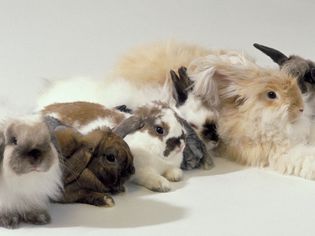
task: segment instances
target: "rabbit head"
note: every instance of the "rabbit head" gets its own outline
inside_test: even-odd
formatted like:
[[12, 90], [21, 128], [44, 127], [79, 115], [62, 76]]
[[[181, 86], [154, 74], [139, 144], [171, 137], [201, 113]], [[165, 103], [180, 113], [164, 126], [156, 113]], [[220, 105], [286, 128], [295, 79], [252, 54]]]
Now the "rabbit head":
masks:
[[315, 91], [315, 64], [313, 61], [302, 58], [298, 56], [294, 55], [287, 56], [281, 52], [275, 49], [268, 47], [255, 43], [254, 46], [272, 59], [276, 63], [280, 66], [280, 69], [290, 74], [298, 79], [298, 84], [303, 94]]
[[58, 156], [55, 148], [51, 141], [50, 131], [44, 122], [36, 116], [37, 117], [25, 118], [20, 120], [16, 119], [9, 122], [6, 126], [4, 130], [5, 148], [4, 146], [3, 160], [4, 168], [9, 170], [16, 175], [27, 174], [31, 172], [45, 172], [49, 170], [51, 166], [58, 161]]
[[[219, 110], [220, 114], [225, 113], [237, 114], [240, 116], [247, 116], [249, 122], [252, 120], [260, 120], [262, 124], [291, 123], [295, 123], [301, 116], [304, 110], [304, 104], [300, 90], [296, 79], [284, 72], [275, 70], [262, 68], [255, 64], [232, 64], [214, 57], [206, 71], [212, 76], [207, 80], [211, 80], [217, 91], [217, 98], [220, 102]], [[201, 73], [205, 73], [203, 70]]]
[[143, 120], [143, 127], [138, 131], [132, 134], [128, 135], [125, 139], [130, 146], [138, 146], [146, 150], [150, 150], [150, 152], [166, 161], [179, 167], [183, 159], [183, 152], [185, 145], [185, 130], [178, 117], [177, 113], [165, 103], [159, 102], [154, 102], [137, 108], [134, 112], [134, 116], [139, 117]]
[[209, 106], [204, 102], [202, 97], [194, 95], [194, 82], [188, 77], [187, 73], [187, 69], [184, 67], [180, 67], [178, 70], [178, 76], [174, 70], [170, 70], [170, 78], [167, 82], [168, 85], [164, 86], [172, 89], [168, 93], [173, 95], [169, 100], [173, 100], [180, 114], [184, 119], [188, 121], [188, 125], [191, 126], [205, 144], [208, 150], [212, 150], [215, 146], [216, 147], [219, 140], [218, 136], [216, 132], [216, 124], [217, 114], [213, 109], [209, 109]]
[[[56, 136], [63, 155], [65, 159], [66, 171], [69, 172], [70, 176], [65, 176], [66, 182], [70, 182], [73, 172], [80, 172], [74, 175], [79, 175], [86, 168], [90, 169], [93, 174], [99, 179], [110, 192], [115, 193], [123, 191], [124, 189], [123, 185], [135, 171], [133, 163], [133, 157], [129, 148], [129, 147], [122, 137], [115, 133], [111, 129], [104, 127], [98, 128], [84, 135], [80, 133], [75, 129], [71, 127], [61, 126], [56, 127]], [[79, 159], [72, 162], [80, 162], [76, 167], [68, 161], [66, 161], [72, 158], [76, 158]]]
[[123, 186], [126, 181], [135, 173], [135, 169], [133, 163], [133, 156], [128, 145], [121, 137], [114, 133], [109, 129], [97, 129], [89, 133], [83, 137], [84, 142], [89, 143], [89, 145], [93, 147], [92, 156], [90, 163], [89, 162], [88, 167], [104, 185], [110, 189], [112, 193], [122, 192], [124, 188]]

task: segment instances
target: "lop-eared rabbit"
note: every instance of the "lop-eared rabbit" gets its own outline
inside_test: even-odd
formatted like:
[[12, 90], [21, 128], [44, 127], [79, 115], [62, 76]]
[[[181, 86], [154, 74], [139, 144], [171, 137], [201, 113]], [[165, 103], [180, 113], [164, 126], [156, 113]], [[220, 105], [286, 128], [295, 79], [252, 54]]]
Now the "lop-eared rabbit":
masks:
[[47, 208], [50, 199], [56, 199], [61, 195], [62, 189], [62, 174], [60, 160], [60, 156], [52, 140], [51, 133], [44, 121], [40, 116], [32, 116], [6, 120], [1, 124], [0, 141], [0, 222], [0, 226], [10, 228], [16, 228], [20, 222], [35, 224], [44, 224], [49, 223], [50, 217]]
[[84, 102], [76, 102], [72, 103], [67, 103], [53, 104], [47, 107], [43, 110], [44, 114], [53, 116], [62, 122], [77, 129], [83, 134], [88, 133], [97, 128], [107, 126], [112, 128], [118, 125], [124, 120], [133, 116], [141, 117], [145, 125], [139, 130], [127, 135], [124, 139], [128, 144], [134, 157], [135, 174], [132, 178], [133, 181], [149, 189], [162, 192], [169, 191], [171, 187], [169, 181], [181, 181], [183, 173], [180, 168], [183, 158], [183, 153], [185, 146], [185, 130], [176, 112], [167, 105], [160, 102], [154, 102], [138, 108], [133, 113], [133, 115], [120, 111], [115, 108], [109, 109], [99, 104]]

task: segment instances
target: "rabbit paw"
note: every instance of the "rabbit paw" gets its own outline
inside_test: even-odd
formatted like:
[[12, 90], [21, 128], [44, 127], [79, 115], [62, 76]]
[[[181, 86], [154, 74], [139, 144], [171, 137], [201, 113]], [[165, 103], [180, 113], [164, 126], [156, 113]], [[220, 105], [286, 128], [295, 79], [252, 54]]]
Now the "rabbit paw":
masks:
[[0, 215], [0, 227], [4, 227], [9, 229], [13, 229], [17, 228], [20, 222], [20, 218], [18, 214], [12, 214], [8, 215]]
[[162, 176], [159, 176], [159, 178], [154, 179], [148, 188], [153, 191], [158, 192], [166, 192], [170, 191], [171, 187], [170, 186], [170, 182]]
[[96, 196], [92, 197], [94, 198], [89, 200], [89, 201], [91, 205], [105, 207], [112, 207], [116, 204], [115, 203], [112, 197], [106, 194], [101, 194], [97, 193]]
[[105, 195], [104, 198], [104, 203], [106, 203], [102, 206], [107, 207], [112, 207], [116, 204], [115, 203], [112, 197], [107, 195]]
[[300, 171], [300, 176], [307, 179], [314, 180], [315, 180], [315, 160], [308, 160], [304, 162], [302, 168], [298, 168], [298, 167], [295, 168], [295, 172]]
[[24, 213], [23, 216], [23, 220], [24, 222], [36, 225], [41, 225], [48, 224], [50, 221], [50, 216], [47, 211], [43, 210], [41, 211], [37, 211]]
[[164, 177], [168, 180], [172, 182], [177, 182], [181, 180], [183, 176], [183, 171], [181, 169], [175, 168], [173, 168], [168, 170], [164, 173]]

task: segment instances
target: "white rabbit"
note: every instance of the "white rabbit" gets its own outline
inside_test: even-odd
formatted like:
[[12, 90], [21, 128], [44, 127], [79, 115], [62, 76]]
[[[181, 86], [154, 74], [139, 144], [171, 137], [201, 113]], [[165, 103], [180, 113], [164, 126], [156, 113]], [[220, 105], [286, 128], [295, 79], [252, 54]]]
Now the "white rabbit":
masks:
[[[134, 111], [133, 115], [139, 117], [143, 120], [144, 126], [139, 130], [126, 136], [124, 140], [127, 142], [134, 157], [135, 175], [131, 177], [133, 181], [154, 191], [166, 192], [170, 190], [170, 181], [181, 181], [183, 173], [180, 168], [183, 158], [183, 151], [185, 147], [184, 138], [185, 140], [185, 131], [176, 112], [167, 105], [160, 102], [154, 102], [138, 108]], [[98, 104], [83, 102], [75, 102], [73, 103], [57, 103], [46, 107], [43, 111], [44, 114], [52, 116], [59, 120], [64, 124], [72, 126], [77, 129], [82, 133], [87, 133], [94, 129], [104, 126], [115, 127], [126, 118], [131, 116], [130, 114], [118, 111], [117, 109], [108, 109]]]
[[0, 137], [0, 219], [0, 226], [10, 228], [16, 228], [20, 222], [36, 224], [46, 224], [51, 220], [47, 210], [49, 199], [57, 199], [62, 190], [61, 171], [59, 159], [59, 155], [52, 141], [49, 129], [44, 122], [39, 116], [33, 116], [31, 117], [25, 117], [17, 119], [9, 119], [3, 122]]

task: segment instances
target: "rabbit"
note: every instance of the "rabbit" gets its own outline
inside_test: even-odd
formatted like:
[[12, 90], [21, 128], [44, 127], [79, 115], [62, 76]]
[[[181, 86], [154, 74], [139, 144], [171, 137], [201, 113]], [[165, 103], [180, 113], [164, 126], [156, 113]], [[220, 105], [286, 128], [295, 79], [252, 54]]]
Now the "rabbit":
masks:
[[57, 201], [63, 203], [71, 203], [75, 202], [91, 204], [92, 205], [110, 207], [114, 206], [114, 201], [108, 193], [117, 193], [125, 191], [124, 184], [135, 171], [133, 163], [133, 157], [127, 144], [123, 139], [128, 133], [133, 132], [142, 127], [142, 121], [138, 119], [136, 120], [131, 118], [127, 119], [113, 130], [106, 128], [97, 128], [84, 135], [74, 128], [66, 125], [54, 118], [46, 116], [46, 118], [51, 125], [54, 132], [64, 160], [64, 167], [63, 179], [65, 187], [63, 196]]
[[[211, 84], [215, 87], [217, 98], [220, 102], [218, 109], [219, 117], [217, 127], [217, 131], [220, 138], [220, 143], [216, 150], [219, 156], [226, 157], [246, 165], [263, 167], [268, 166], [284, 174], [293, 175], [309, 179], [315, 179], [315, 147], [311, 141], [313, 126], [310, 109], [304, 101], [296, 78], [286, 72], [272, 69], [262, 68], [255, 64], [233, 64], [216, 57], [208, 57], [200, 67], [200, 61], [193, 70], [196, 80], [212, 80]], [[212, 76], [203, 76], [210, 73]]]
[[56, 199], [60, 196], [63, 187], [62, 182], [62, 176], [60, 156], [51, 139], [50, 131], [41, 117], [36, 115], [29, 116], [31, 117], [9, 118], [1, 123], [0, 146], [0, 158], [1, 162], [0, 177], [0, 227], [15, 228], [22, 222], [33, 224], [46, 224], [50, 222], [50, 216], [47, 210], [48, 204], [50, 199]]
[[[208, 55], [215, 55], [219, 57], [223, 57], [235, 63], [245, 63], [254, 61], [252, 58], [239, 52], [230, 50], [212, 50], [196, 45], [179, 42], [173, 40], [153, 44], [137, 48], [121, 58], [114, 68], [112, 73], [103, 81], [96, 81], [82, 78], [56, 82], [41, 95], [38, 101], [38, 109], [41, 109], [47, 105], [57, 102], [87, 101], [102, 104], [108, 107], [118, 106], [124, 104], [130, 109], [134, 109], [148, 102], [158, 100], [165, 102], [172, 106], [176, 105], [180, 116], [187, 120], [197, 134], [205, 143], [209, 154], [217, 145], [218, 141], [210, 139], [215, 128], [215, 124], [218, 118], [216, 110], [209, 106], [208, 100], [212, 97], [213, 92], [207, 89], [208, 85], [206, 80], [201, 83], [195, 81], [191, 84], [185, 84], [174, 89], [174, 81], [171, 77], [170, 70], [176, 70], [180, 67], [184, 66], [188, 66], [196, 59], [205, 57]], [[185, 100], [176, 94], [181, 89], [186, 89], [186, 85], [190, 86]], [[180, 103], [177, 99], [181, 99]]]
[[112, 109], [108, 109], [99, 104], [84, 102], [76, 102], [72, 103], [57, 103], [46, 107], [43, 111], [46, 115], [50, 115], [60, 120], [60, 121], [77, 129], [83, 134], [88, 133], [97, 128], [105, 126], [114, 127], [122, 122], [127, 118], [136, 117], [141, 117], [145, 125], [139, 130], [128, 135], [124, 139], [129, 146], [134, 157], [135, 174], [130, 180], [149, 189], [154, 191], [165, 192], [171, 190], [170, 181], [181, 181], [183, 173], [180, 167], [183, 160], [183, 151], [185, 147], [184, 138], [185, 140], [185, 131], [178, 117], [177, 113], [166, 104], [159, 102], [153, 102], [135, 109], [132, 115], [117, 110], [116, 108]]

